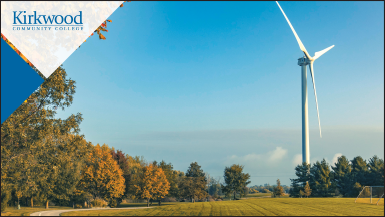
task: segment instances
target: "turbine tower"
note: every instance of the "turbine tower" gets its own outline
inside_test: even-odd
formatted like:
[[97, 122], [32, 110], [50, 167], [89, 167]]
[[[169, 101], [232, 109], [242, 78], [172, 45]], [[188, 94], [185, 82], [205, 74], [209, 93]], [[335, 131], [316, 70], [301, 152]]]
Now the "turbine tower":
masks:
[[291, 29], [294, 34], [301, 50], [305, 55], [298, 59], [298, 65], [301, 66], [302, 80], [302, 161], [310, 165], [309, 141], [309, 137], [308, 114], [308, 105], [307, 82], [307, 65], [309, 65], [313, 86], [315, 97], [317, 112], [319, 127], [320, 132], [320, 136], [322, 139], [320, 120], [318, 106], [316, 90], [314, 76], [314, 72], [313, 65], [314, 61], [335, 46], [333, 45], [321, 51], [315, 52], [315, 54], [312, 58], [307, 51], [290, 22], [283, 10], [277, 1], [276, 2], [279, 7], [287, 21]]

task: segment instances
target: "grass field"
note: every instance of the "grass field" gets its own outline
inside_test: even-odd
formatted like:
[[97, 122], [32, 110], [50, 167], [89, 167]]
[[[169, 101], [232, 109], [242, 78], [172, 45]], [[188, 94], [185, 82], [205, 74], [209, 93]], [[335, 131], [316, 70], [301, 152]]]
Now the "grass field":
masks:
[[[249, 194], [245, 197], [249, 198], [262, 197], [271, 197], [271, 193], [255, 193], [253, 194]], [[287, 198], [290, 196], [287, 194], [283, 195], [285, 196], [281, 196], [281, 198]]]
[[[3, 214], [2, 212], [1, 215], [2, 216], [28, 216], [32, 213], [42, 211], [46, 211], [45, 207], [43, 206], [37, 206], [33, 208], [27, 207], [21, 207], [20, 211], [12, 207], [8, 207]], [[53, 206], [50, 206], [49, 210], [57, 210], [72, 209], [72, 207]]]
[[266, 197], [271, 196], [271, 193], [256, 193], [252, 194], [248, 194], [247, 197], [247, 198], [254, 197]]
[[354, 198], [254, 198], [250, 199], [233, 201], [211, 202], [183, 203], [164, 203], [161, 207], [155, 206], [151, 209], [131, 210], [99, 210], [91, 211], [69, 212], [61, 214], [64, 216], [97, 216], [101, 215], [114, 216], [156, 216], [160, 215], [165, 216], [234, 216], [263, 216], [267, 215], [271, 216], [280, 215], [321, 216], [347, 215], [360, 216], [384, 216], [384, 204], [382, 199], [382, 205], [377, 205], [361, 203], [354, 203]]

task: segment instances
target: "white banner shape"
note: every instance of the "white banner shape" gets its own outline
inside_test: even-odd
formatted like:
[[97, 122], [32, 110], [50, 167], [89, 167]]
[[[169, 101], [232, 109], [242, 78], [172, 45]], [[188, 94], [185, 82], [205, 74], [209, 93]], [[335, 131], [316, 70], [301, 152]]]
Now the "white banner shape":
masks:
[[105, 2], [84, 2], [80, 1], [76, 2], [68, 1], [62, 2], [58, 1], [52, 2], [45, 1], [43, 2], [37, 1], [25, 2], [1, 1], [1, 33], [10, 40], [13, 45], [46, 77], [49, 77], [54, 71], [58, 67], [89, 37], [94, 30], [102, 24], [124, 1]]

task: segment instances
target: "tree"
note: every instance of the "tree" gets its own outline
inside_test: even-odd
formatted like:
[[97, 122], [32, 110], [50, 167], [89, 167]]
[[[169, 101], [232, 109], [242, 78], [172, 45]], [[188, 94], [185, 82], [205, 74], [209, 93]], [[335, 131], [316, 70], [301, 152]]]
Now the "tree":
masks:
[[370, 158], [367, 165], [369, 170], [367, 185], [372, 186], [382, 186], [384, 183], [384, 160], [380, 159], [375, 155], [371, 158]]
[[[3, 122], [1, 126], [1, 167], [2, 173], [7, 173], [7, 178], [1, 180], [1, 185], [8, 189], [2, 189], [2, 192], [6, 192], [13, 188], [14, 184], [18, 182], [14, 179], [17, 173], [20, 175], [18, 180], [23, 180], [25, 187], [17, 186], [27, 191], [25, 195], [31, 197], [31, 203], [33, 200], [34, 193], [37, 189], [37, 177], [36, 165], [33, 165], [36, 153], [42, 153], [47, 149], [41, 145], [44, 144], [44, 140], [50, 137], [57, 138], [71, 134], [75, 135], [79, 133], [79, 125], [82, 120], [81, 114], [73, 115], [64, 120], [55, 118], [57, 108], [64, 108], [70, 106], [73, 100], [73, 95], [75, 92], [75, 81], [67, 78], [66, 72], [60, 65], [49, 78], [44, 78], [38, 70], [34, 68], [36, 72], [42, 76], [45, 80], [42, 85]], [[2, 199], [2, 203], [7, 202]]]
[[249, 188], [248, 187], [244, 187], [244, 191], [240, 194], [244, 197], [247, 197], [249, 193]]
[[301, 190], [300, 189], [299, 194], [300, 198], [302, 198], [304, 196], [304, 192]]
[[278, 186], [274, 187], [274, 195], [279, 196], [279, 197], [284, 195], [284, 191], [283, 187], [282, 187], [279, 179], [277, 179], [277, 185]]
[[[157, 167], [152, 164], [149, 164], [141, 169], [140, 173], [135, 173], [132, 177], [131, 182], [134, 184], [130, 186], [137, 197], [142, 198], [147, 200], [147, 207], [149, 207], [149, 200], [152, 199], [161, 199], [167, 195], [170, 188], [170, 185], [166, 178], [166, 176], [161, 168]], [[160, 200], [159, 201], [160, 206]]]
[[[112, 158], [116, 161], [123, 173], [123, 177], [125, 181], [125, 193], [124, 197], [128, 197], [129, 189], [129, 185], [131, 173], [130, 167], [128, 162], [129, 160], [127, 156], [120, 150], [115, 151], [115, 150], [113, 147], [111, 151]], [[123, 200], [120, 197], [118, 203], [119, 203]]]
[[331, 186], [330, 177], [330, 171], [329, 166], [324, 158], [321, 162], [316, 162], [310, 170], [311, 175], [310, 184], [316, 195], [325, 197], [329, 196], [329, 190]]
[[208, 191], [209, 195], [216, 197], [218, 197], [222, 192], [221, 188], [221, 184], [220, 184], [219, 180], [217, 180], [213, 178], [211, 179], [210, 179]]
[[144, 158], [143, 156], [137, 156], [133, 157], [133, 156], [126, 155], [127, 160], [128, 159], [127, 163], [130, 171], [130, 179], [128, 183], [125, 183], [129, 186], [127, 194], [127, 197], [133, 200], [137, 199], [136, 198], [135, 194], [136, 194], [134, 189], [131, 180], [134, 174], [141, 173], [143, 169], [143, 167], [147, 166], [148, 164]]
[[352, 173], [351, 175], [352, 169], [348, 159], [344, 156], [340, 156], [337, 160], [334, 167], [332, 165], [332, 173], [333, 175], [331, 181], [332, 185], [335, 186], [342, 195], [347, 196], [351, 192], [353, 184], [352, 181]]
[[82, 136], [74, 135], [68, 135], [55, 138], [47, 138], [42, 146], [46, 147], [44, 151], [36, 154], [37, 160], [37, 171], [39, 171], [38, 188], [39, 193], [46, 202], [46, 207], [47, 209], [49, 200], [61, 200], [68, 201], [70, 200], [81, 177], [80, 175], [85, 157], [90, 147], [89, 145]]
[[295, 173], [298, 178], [296, 179], [290, 179], [292, 183], [292, 187], [290, 190], [290, 197], [300, 197], [299, 191], [302, 189], [309, 180], [310, 182], [310, 164], [308, 164], [305, 162], [304, 162], [301, 164], [296, 166], [295, 169]]
[[196, 162], [194, 162], [190, 164], [189, 168], [186, 173], [186, 177], [203, 177], [206, 182], [207, 180], [205, 176], [205, 174], [201, 168], [201, 166]]
[[[66, 119], [55, 119], [56, 111], [59, 107], [63, 109], [71, 105], [75, 91], [75, 81], [67, 78], [66, 72], [62, 66], [58, 67], [49, 78], [45, 78], [21, 52], [1, 33], [1, 38], [5, 40], [16, 52], [28, 64], [45, 80], [41, 86], [26, 100], [22, 104], [7, 120], [2, 123], [1, 130], [1, 198], [2, 210], [4, 210], [12, 192], [16, 189], [21, 189], [23, 196], [30, 198], [32, 208], [33, 206], [33, 198], [41, 193], [46, 194], [45, 189], [41, 186], [48, 186], [48, 183], [41, 181], [51, 173], [46, 171], [50, 165], [52, 173], [53, 166], [47, 161], [41, 160], [36, 156], [48, 156], [50, 152], [47, 147], [42, 147], [42, 144], [46, 144], [46, 138], [59, 138], [69, 135], [77, 135], [80, 130], [79, 125], [82, 121], [82, 117], [80, 113], [70, 116]], [[96, 31], [101, 39], [106, 39], [99, 31], [107, 31], [106, 20]], [[55, 188], [60, 187], [58, 183], [53, 182], [52, 177], [49, 179]], [[70, 194], [72, 188], [68, 188], [66, 193]], [[83, 158], [75, 158], [81, 163]], [[62, 199], [66, 200], [68, 195], [66, 194]], [[73, 183], [70, 180], [64, 184]], [[56, 195], [53, 199], [59, 199]], [[46, 169], [42, 174], [42, 169]], [[49, 189], [54, 189], [50, 185]], [[67, 179], [58, 180], [63, 181]]]
[[91, 151], [87, 157], [86, 164], [82, 171], [82, 175], [81, 179], [79, 183], [79, 193], [86, 192], [90, 193], [94, 199], [98, 197], [102, 198], [107, 201], [110, 201], [123, 195], [125, 190], [125, 180], [123, 176], [123, 173], [116, 161], [112, 157], [110, 148], [106, 145], [101, 146], [98, 144], [93, 147]]
[[352, 165], [352, 179], [356, 182], [363, 186], [368, 185], [367, 180], [368, 170], [368, 166], [365, 160], [363, 160], [361, 156], [357, 156], [351, 161]]
[[163, 161], [159, 162], [157, 166], [162, 169], [166, 176], [166, 178], [170, 184], [170, 187], [169, 192], [167, 196], [170, 197], [177, 197], [179, 196], [178, 181], [178, 174], [177, 172], [173, 170], [173, 166], [171, 163], [167, 164], [166, 162], [162, 160]]
[[205, 197], [207, 197], [207, 193], [206, 189], [207, 185], [207, 179], [205, 174], [201, 168], [201, 166], [196, 162], [192, 162], [194, 163], [191, 163], [187, 171], [185, 176], [182, 180], [181, 185], [182, 192], [181, 192], [183, 197], [187, 197], [191, 199], [195, 202], [195, 199], [202, 199]]
[[360, 183], [356, 182], [353, 186], [353, 190], [352, 193], [353, 191], [352, 195], [359, 195], [359, 194], [363, 188], [364, 186], [363, 187]]
[[307, 197], [309, 197], [310, 196], [312, 191], [310, 187], [309, 183], [306, 183], [305, 187], [304, 188], [304, 194], [303, 195]]
[[244, 187], [245, 187], [250, 183], [249, 178], [250, 180], [250, 175], [247, 173], [243, 173], [243, 168], [245, 167], [235, 164], [234, 164], [230, 167], [226, 167], [224, 171], [224, 180], [226, 185], [222, 185], [222, 191], [226, 193], [233, 193], [234, 197], [234, 201], [236, 198], [236, 193], [239, 192], [243, 191]]
[[249, 188], [249, 192], [250, 194], [259, 193], [259, 191], [253, 188]]
[[179, 188], [181, 192], [181, 196], [185, 198], [190, 198], [193, 202], [194, 204], [196, 199], [202, 199], [208, 196], [207, 192], [205, 191], [206, 185], [206, 181], [204, 177], [190, 177], [184, 176], [181, 181], [179, 187]]

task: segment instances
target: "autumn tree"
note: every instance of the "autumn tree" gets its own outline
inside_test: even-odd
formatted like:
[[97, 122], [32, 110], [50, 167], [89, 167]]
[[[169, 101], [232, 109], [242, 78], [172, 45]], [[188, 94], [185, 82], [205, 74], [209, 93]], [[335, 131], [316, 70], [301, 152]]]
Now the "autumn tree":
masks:
[[274, 187], [274, 194], [275, 196], [279, 196], [279, 197], [284, 195], [284, 191], [283, 187], [282, 187], [279, 179], [277, 179], [277, 186]]
[[[117, 152], [113, 147], [111, 151], [112, 158], [116, 161], [123, 173], [123, 177], [125, 180], [125, 193], [124, 197], [127, 198], [129, 193], [129, 185], [131, 174], [129, 162], [128, 155], [125, 155], [121, 150], [117, 150]], [[121, 203], [123, 197], [122, 197], [118, 199], [118, 203]]]
[[170, 184], [169, 194], [168, 192], [167, 196], [170, 197], [177, 197], [179, 196], [178, 181], [178, 172], [174, 170], [173, 169], [173, 165], [170, 163], [167, 164], [166, 162], [162, 160], [162, 161], [157, 164], [158, 167], [162, 169], [166, 176], [166, 178]]
[[135, 196], [139, 198], [146, 199], [147, 203], [147, 207], [149, 207], [149, 203], [150, 199], [159, 199], [159, 206], [160, 204], [160, 199], [165, 197], [167, 195], [170, 188], [170, 185], [166, 178], [166, 176], [161, 168], [157, 167], [152, 164], [150, 164], [141, 168], [141, 170], [134, 174], [133, 174], [131, 179], [132, 185], [130, 185], [132, 193], [134, 191]]
[[305, 193], [301, 190], [299, 192], [299, 197], [302, 198], [303, 197]]
[[88, 155], [86, 160], [85, 165], [82, 171], [82, 176], [77, 188], [81, 190], [81, 191], [88, 192], [92, 195], [94, 199], [98, 197], [110, 202], [124, 195], [125, 187], [125, 181], [122, 170], [119, 167], [118, 163], [112, 157], [110, 148], [105, 144], [101, 146], [98, 144], [94, 146]]
[[312, 191], [310, 187], [309, 183], [306, 183], [305, 188], [304, 186], [304, 191], [303, 195], [307, 197], [309, 197], [310, 196]]
[[226, 167], [224, 171], [224, 177], [225, 185], [222, 185], [222, 191], [226, 193], [232, 193], [234, 196], [234, 200], [236, 199], [236, 195], [237, 191], [239, 193], [250, 183], [249, 178], [250, 180], [250, 175], [247, 173], [243, 173], [243, 170], [244, 166], [236, 165], [238, 164], [234, 164], [230, 167]]
[[253, 188], [249, 188], [249, 192], [250, 194], [259, 193], [259, 191]]

